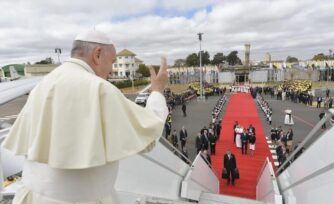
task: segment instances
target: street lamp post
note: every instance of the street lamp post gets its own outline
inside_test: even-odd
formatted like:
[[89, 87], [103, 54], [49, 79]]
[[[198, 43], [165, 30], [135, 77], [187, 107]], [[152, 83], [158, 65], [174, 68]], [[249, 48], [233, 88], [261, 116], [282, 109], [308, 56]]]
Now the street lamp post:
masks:
[[206, 99], [203, 96], [203, 83], [202, 68], [202, 52], [201, 47], [202, 35], [205, 33], [198, 33], [198, 37], [200, 42], [200, 96], [199, 100], [203, 101]]
[[60, 59], [61, 49], [59, 48], [55, 48], [55, 52], [58, 56], [58, 64], [60, 64]]

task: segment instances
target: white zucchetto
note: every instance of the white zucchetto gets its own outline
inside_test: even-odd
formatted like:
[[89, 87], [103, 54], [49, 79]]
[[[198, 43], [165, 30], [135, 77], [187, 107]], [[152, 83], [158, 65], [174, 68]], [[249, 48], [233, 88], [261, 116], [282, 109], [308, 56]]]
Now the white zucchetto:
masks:
[[104, 33], [103, 32], [91, 29], [92, 30], [87, 30], [78, 34], [75, 38], [75, 40], [83, 41], [86, 42], [90, 42], [104, 44], [109, 45], [113, 44], [113, 43], [108, 36]]

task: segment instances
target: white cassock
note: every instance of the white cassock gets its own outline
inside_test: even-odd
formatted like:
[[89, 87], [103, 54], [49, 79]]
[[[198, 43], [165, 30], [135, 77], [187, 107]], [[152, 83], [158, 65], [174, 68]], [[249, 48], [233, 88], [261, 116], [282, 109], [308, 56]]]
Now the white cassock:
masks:
[[241, 128], [236, 128], [235, 132], [236, 130], [236, 146], [237, 148], [241, 148], [242, 147], [241, 140], [241, 134], [243, 131], [243, 129]]
[[292, 115], [292, 111], [290, 110], [285, 110], [285, 114], [284, 123], [286, 125], [293, 125], [294, 124]]
[[18, 155], [24, 155], [26, 159], [23, 171], [22, 188], [16, 193], [13, 204], [71, 204], [75, 203], [96, 204], [106, 204], [113, 203], [113, 192], [118, 169], [118, 160], [125, 158], [143, 151], [147, 151], [154, 147], [155, 141], [161, 136], [168, 111], [164, 96], [157, 92], [152, 92], [147, 102], [146, 108], [141, 107], [129, 100], [113, 85], [107, 81], [95, 75], [94, 71], [82, 60], [71, 58], [44, 78], [31, 92], [26, 104], [22, 110], [2, 146]]
[[284, 90], [282, 93], [282, 101], [285, 101], [286, 97], [286, 92]]

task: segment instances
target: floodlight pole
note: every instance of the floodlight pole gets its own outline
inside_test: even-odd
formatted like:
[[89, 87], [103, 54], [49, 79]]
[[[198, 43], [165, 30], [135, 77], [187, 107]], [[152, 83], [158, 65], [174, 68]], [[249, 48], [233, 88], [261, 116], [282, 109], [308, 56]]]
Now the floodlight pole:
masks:
[[57, 54], [58, 58], [58, 64], [60, 64], [60, 60], [61, 48], [55, 48], [55, 53]]
[[201, 47], [202, 35], [205, 33], [198, 33], [198, 36], [200, 44], [200, 97], [199, 99], [204, 101], [206, 99], [203, 96], [203, 83], [202, 68], [202, 52]]

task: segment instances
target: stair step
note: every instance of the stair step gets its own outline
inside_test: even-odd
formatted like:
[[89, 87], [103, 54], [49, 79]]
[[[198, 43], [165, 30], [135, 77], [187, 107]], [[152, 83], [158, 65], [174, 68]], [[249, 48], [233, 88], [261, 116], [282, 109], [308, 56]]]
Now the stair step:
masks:
[[217, 203], [226, 204], [265, 204], [265, 202], [255, 200], [251, 199], [244, 198], [226, 195], [218, 194], [207, 193], [203, 193], [201, 196], [199, 201], [198, 204], [219, 204]]

